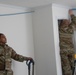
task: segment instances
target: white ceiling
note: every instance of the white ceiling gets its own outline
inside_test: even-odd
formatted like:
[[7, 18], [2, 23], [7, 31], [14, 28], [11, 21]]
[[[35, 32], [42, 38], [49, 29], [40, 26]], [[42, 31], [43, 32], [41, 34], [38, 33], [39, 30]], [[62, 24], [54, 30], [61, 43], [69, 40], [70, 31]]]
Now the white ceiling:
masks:
[[6, 4], [18, 6], [25, 7], [35, 7], [45, 5], [52, 4], [50, 3], [60, 4], [68, 6], [76, 7], [76, 0], [0, 0], [0, 4]]

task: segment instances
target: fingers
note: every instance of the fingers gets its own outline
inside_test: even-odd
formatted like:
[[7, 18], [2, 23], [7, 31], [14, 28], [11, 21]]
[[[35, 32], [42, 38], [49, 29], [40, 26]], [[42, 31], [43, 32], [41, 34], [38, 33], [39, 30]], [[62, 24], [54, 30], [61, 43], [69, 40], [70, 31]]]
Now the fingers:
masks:
[[30, 57], [28, 57], [28, 60], [34, 60]]
[[34, 62], [33, 58], [29, 57], [28, 56], [26, 62], [27, 60], [27, 64], [28, 62], [33, 64], [34, 66]]
[[29, 57], [25, 57], [25, 60], [29, 61], [27, 60], [33, 60], [33, 58]]

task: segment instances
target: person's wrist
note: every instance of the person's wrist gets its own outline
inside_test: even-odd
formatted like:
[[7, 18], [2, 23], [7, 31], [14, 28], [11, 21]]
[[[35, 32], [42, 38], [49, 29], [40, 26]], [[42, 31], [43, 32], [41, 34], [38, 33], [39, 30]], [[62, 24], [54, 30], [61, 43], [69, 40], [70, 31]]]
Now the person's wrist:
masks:
[[28, 61], [28, 57], [24, 57], [24, 60]]

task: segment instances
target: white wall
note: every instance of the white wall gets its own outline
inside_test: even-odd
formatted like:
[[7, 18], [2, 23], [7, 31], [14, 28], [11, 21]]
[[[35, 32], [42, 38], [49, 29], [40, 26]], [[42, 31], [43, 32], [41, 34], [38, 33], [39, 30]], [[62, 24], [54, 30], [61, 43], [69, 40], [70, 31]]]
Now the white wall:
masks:
[[[32, 25], [32, 13], [28, 13], [30, 14], [15, 15], [11, 16], [0, 16], [0, 33], [4, 33], [6, 35], [8, 44], [10, 46], [18, 53], [25, 56], [30, 56], [34, 58], [34, 49], [33, 40]], [[20, 63], [22, 62], [18, 62], [13, 60], [12, 69], [13, 67], [14, 75], [28, 75], [27, 72], [28, 72], [26, 64], [26, 62]], [[26, 10], [21, 8], [17, 8], [9, 6], [2, 6], [1, 4], [0, 9], [0, 14], [4, 14], [8, 13], [6, 14], [13, 13], [24, 12], [28, 10]]]
[[35, 12], [33, 14], [33, 21], [34, 35], [34, 46], [35, 44], [34, 48], [35, 46], [35, 51], [36, 65], [36, 74], [39, 75], [56, 75], [57, 74], [56, 67], [56, 61], [55, 52], [54, 39], [53, 24], [52, 10], [52, 6], [51, 5], [47, 5], [47, 6], [36, 8]]
[[60, 56], [59, 51], [59, 41], [58, 26], [58, 21], [56, 20], [61, 19], [68, 19], [68, 10], [70, 7], [63, 6], [54, 4], [53, 5], [49, 5], [37, 8], [34, 13], [33, 16], [33, 20], [34, 36], [34, 40], [35, 50], [36, 66], [36, 74], [39, 75], [62, 75], [61, 64]]
[[[74, 30], [74, 37], [73, 39], [75, 51], [76, 54], [76, 30]], [[76, 10], [73, 10], [74, 15], [76, 16]]]
[[53, 19], [54, 33], [54, 37], [55, 45], [55, 49], [56, 61], [57, 71], [57, 75], [62, 75], [61, 61], [60, 54], [59, 40], [59, 36], [58, 25], [58, 19], [69, 19], [68, 11], [70, 8], [70, 7], [59, 5], [54, 4], [52, 5], [53, 13]]

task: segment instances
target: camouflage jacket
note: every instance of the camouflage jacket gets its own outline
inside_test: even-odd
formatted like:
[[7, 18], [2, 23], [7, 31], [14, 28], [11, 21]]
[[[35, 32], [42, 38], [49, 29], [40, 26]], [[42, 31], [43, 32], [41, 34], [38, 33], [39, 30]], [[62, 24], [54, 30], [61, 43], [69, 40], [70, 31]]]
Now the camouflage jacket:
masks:
[[11, 58], [18, 61], [23, 62], [24, 61], [26, 57], [23, 56], [16, 53], [12, 48], [5, 44], [6, 45], [2, 46], [0, 44], [0, 70], [11, 70], [11, 62], [12, 62]]
[[64, 24], [62, 25], [60, 25], [59, 30], [60, 44], [61, 51], [63, 49], [67, 49], [71, 48], [69, 49], [74, 48], [73, 46], [72, 33], [73, 35], [75, 28], [76, 30], [76, 22], [75, 24], [76, 20], [76, 17], [73, 15], [71, 15], [71, 21], [72, 21], [69, 25], [65, 26], [64, 25], [66, 23], [62, 23]]

